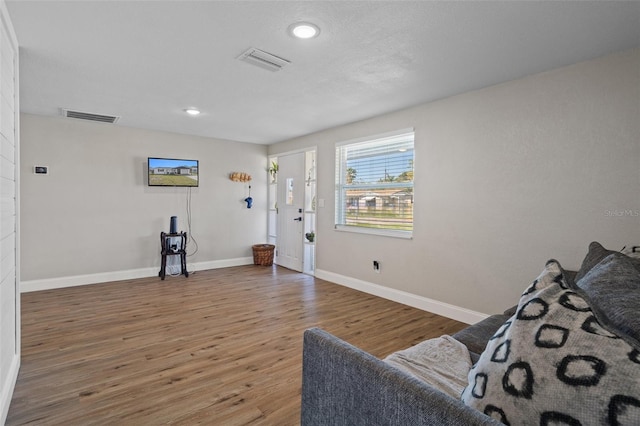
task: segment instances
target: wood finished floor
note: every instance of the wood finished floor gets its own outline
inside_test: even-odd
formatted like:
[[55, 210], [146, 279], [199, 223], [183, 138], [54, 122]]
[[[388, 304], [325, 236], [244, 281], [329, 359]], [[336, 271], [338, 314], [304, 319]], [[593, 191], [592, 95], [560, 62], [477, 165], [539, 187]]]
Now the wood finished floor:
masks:
[[197, 272], [189, 277], [148, 278], [22, 294], [22, 363], [6, 424], [69, 425], [165, 425], [299, 425], [301, 380], [302, 334], [306, 328], [318, 326], [380, 358], [428, 338], [454, 333], [466, 326], [461, 323], [282, 268], [253, 265]]

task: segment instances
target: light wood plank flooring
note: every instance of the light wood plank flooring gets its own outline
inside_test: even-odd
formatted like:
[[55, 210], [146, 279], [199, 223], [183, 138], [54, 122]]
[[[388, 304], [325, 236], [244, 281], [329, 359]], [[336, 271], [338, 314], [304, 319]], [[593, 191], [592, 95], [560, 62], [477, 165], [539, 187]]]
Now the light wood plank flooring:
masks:
[[282, 268], [253, 265], [197, 272], [189, 277], [148, 278], [22, 294], [22, 364], [6, 425], [36, 424], [41, 425], [158, 425], [163, 424], [186, 425], [200, 424], [223, 425], [299, 425], [301, 379], [302, 333], [306, 328], [318, 326], [379, 357], [429, 338], [454, 333], [466, 325], [461, 323]]

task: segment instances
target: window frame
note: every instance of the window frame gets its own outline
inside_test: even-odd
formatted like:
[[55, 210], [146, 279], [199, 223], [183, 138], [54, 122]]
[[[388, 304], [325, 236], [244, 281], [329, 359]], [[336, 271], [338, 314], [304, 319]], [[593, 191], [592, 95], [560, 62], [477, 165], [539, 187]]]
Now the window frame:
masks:
[[[406, 239], [412, 239], [415, 224], [413, 218], [411, 220], [411, 230], [404, 230], [385, 228], [381, 228], [351, 225], [346, 224], [346, 203], [349, 199], [347, 192], [348, 188], [356, 189], [360, 186], [362, 188], [370, 184], [359, 185], [347, 184], [347, 163], [348, 157], [344, 152], [345, 147], [370, 144], [384, 144], [385, 140], [390, 144], [394, 144], [393, 139], [399, 139], [411, 135], [412, 141], [411, 147], [413, 156], [413, 178], [409, 184], [412, 191], [412, 216], [414, 211], [415, 203], [415, 132], [414, 128], [407, 128], [399, 130], [335, 143], [335, 206], [334, 227], [337, 231], [376, 235]], [[397, 186], [405, 188], [408, 186], [408, 182], [402, 182], [400, 183], [383, 183], [379, 186], [386, 187], [392, 187]]]

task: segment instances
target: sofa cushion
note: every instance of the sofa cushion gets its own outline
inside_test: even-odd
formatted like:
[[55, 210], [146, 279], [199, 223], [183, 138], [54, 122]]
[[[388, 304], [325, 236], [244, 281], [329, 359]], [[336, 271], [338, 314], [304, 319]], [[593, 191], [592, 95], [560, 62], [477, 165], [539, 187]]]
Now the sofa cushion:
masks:
[[617, 334], [633, 340], [636, 345], [640, 346], [640, 270], [636, 269], [633, 259], [619, 253], [614, 253], [607, 256], [589, 270], [576, 284], [584, 292], [583, 296], [588, 299], [595, 315], [601, 324], [609, 328]]
[[506, 424], [640, 424], [640, 355], [638, 348], [604, 327], [595, 316], [588, 302], [571, 282], [567, 281], [558, 262], [552, 260], [548, 262], [542, 273], [523, 293], [515, 315], [505, 322], [488, 343], [478, 362], [469, 372], [468, 385], [462, 393], [464, 403]]
[[429, 339], [402, 351], [394, 352], [383, 360], [387, 363], [429, 384], [435, 388], [452, 397], [458, 399], [466, 385], [468, 373], [471, 367], [471, 362], [467, 348], [457, 340], [446, 334], [438, 338]]

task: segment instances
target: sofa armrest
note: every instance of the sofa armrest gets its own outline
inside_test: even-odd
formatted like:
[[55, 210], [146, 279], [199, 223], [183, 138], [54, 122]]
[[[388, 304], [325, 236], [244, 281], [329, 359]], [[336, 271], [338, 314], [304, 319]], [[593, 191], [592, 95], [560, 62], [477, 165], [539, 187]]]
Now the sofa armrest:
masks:
[[454, 399], [359, 349], [320, 329], [314, 328], [304, 332], [301, 426], [332, 425], [445, 425], [497, 425], [501, 424], [482, 413], [464, 405], [460, 400]]
[[470, 352], [478, 355], [483, 352], [489, 340], [496, 332], [510, 317], [505, 315], [497, 314], [488, 317], [483, 320], [464, 329], [452, 335], [453, 338], [461, 342], [467, 347]]

